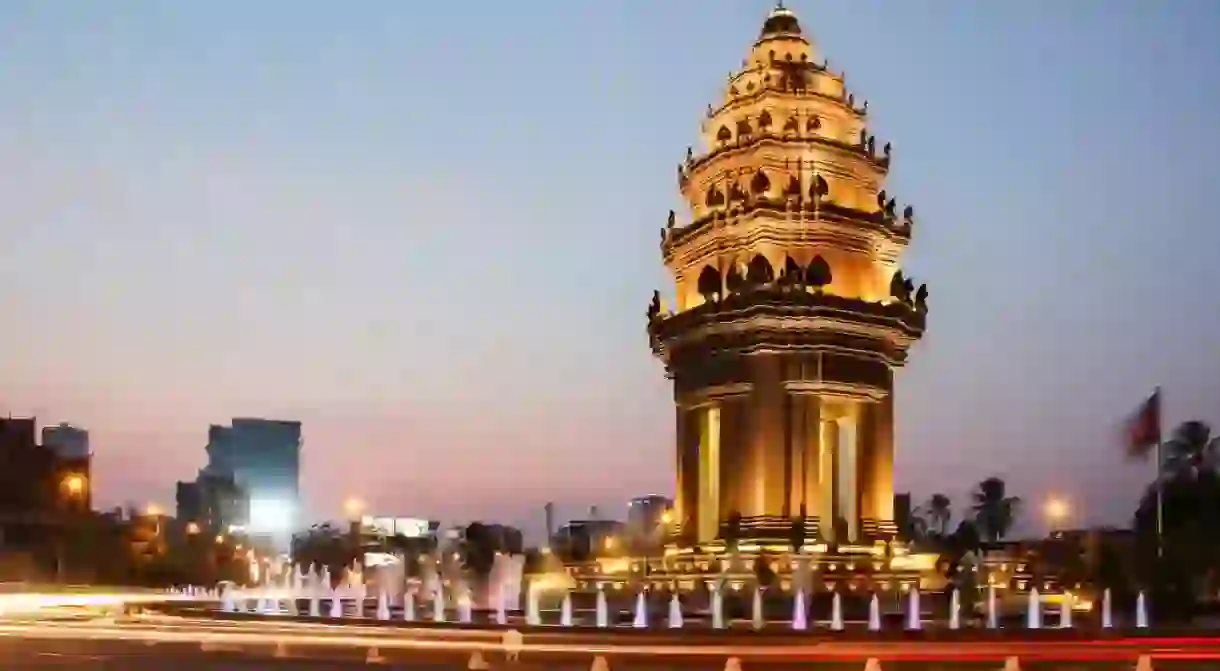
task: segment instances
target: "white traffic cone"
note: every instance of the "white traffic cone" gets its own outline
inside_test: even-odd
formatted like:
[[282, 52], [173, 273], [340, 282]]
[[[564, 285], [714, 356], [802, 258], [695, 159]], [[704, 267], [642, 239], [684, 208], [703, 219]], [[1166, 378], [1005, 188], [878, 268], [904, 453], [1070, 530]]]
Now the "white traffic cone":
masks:
[[476, 650], [471, 655], [466, 668], [470, 671], [486, 671], [490, 669], [490, 666], [486, 660], [482, 655], [480, 651]]

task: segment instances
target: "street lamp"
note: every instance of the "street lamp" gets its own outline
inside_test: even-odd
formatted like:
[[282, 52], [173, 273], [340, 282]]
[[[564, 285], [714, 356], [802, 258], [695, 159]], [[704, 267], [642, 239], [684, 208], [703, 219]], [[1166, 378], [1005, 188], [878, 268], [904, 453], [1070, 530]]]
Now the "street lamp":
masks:
[[364, 504], [359, 498], [351, 497], [345, 501], [344, 506], [345, 511], [351, 520], [358, 520], [360, 517], [364, 509]]
[[1063, 499], [1056, 497], [1049, 498], [1044, 507], [1044, 513], [1052, 526], [1061, 524], [1067, 517], [1070, 511], [1068, 504]]
[[85, 491], [86, 483], [86, 479], [82, 476], [78, 474], [73, 474], [66, 477], [63, 482], [65, 490], [70, 497], [74, 498], [79, 497]]
[[189, 535], [195, 535], [199, 533], [200, 529], [199, 525], [196, 522], [192, 521], [187, 523], [186, 528], [186, 533]]
[[61, 520], [55, 543], [56, 559], [56, 579], [61, 582], [64, 580], [65, 568], [65, 536], [68, 524], [78, 517], [79, 509], [73, 503], [79, 501], [86, 493], [87, 479], [79, 473], [72, 473], [63, 478], [61, 485], [68, 501], [66, 505], [62, 507], [60, 512]]

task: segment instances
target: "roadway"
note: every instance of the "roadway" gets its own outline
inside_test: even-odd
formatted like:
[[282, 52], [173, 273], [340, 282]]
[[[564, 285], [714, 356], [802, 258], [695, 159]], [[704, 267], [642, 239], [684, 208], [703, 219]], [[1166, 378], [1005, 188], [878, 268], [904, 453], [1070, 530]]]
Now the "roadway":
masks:
[[520, 662], [509, 663], [501, 631], [367, 622], [359, 625], [293, 621], [288, 619], [232, 620], [150, 614], [141, 616], [8, 619], [0, 623], [0, 670], [71, 668], [75, 671], [235, 671], [343, 669], [466, 669], [476, 651], [490, 668], [516, 671], [589, 669], [595, 655], [605, 656], [611, 669], [704, 669], [720, 671], [729, 657], [739, 658], [744, 669], [815, 669], [860, 671], [869, 657], [879, 658], [885, 671], [999, 670], [1007, 656], [1019, 656], [1022, 670], [1071, 671], [1132, 669], [1140, 654], [1152, 654], [1155, 669], [1175, 671], [1220, 671], [1220, 637], [1133, 638], [1115, 637], [1093, 639], [1082, 633], [1048, 631], [1019, 639], [972, 631], [973, 636], [948, 639], [936, 635], [868, 637], [862, 632], [812, 634], [733, 632], [528, 629], [519, 645]]

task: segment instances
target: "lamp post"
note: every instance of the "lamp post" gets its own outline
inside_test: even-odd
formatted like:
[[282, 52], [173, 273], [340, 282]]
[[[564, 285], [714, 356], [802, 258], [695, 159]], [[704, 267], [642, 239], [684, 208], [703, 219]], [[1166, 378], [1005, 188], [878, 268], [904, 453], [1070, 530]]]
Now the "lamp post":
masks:
[[351, 496], [344, 501], [344, 510], [349, 521], [349, 528], [347, 533], [349, 557], [357, 558], [361, 556], [363, 544], [363, 532], [361, 518], [365, 505], [363, 501], [355, 496]]
[[355, 497], [349, 497], [344, 503], [344, 510], [347, 515], [349, 520], [358, 522], [364, 509], [364, 502]]
[[56, 540], [56, 580], [60, 583], [64, 582], [65, 574], [65, 538], [68, 531], [67, 526], [75, 517], [77, 510], [77, 503], [83, 499], [87, 493], [88, 481], [85, 476], [77, 473], [72, 473], [65, 476], [60, 483], [61, 498], [63, 502], [59, 533]]

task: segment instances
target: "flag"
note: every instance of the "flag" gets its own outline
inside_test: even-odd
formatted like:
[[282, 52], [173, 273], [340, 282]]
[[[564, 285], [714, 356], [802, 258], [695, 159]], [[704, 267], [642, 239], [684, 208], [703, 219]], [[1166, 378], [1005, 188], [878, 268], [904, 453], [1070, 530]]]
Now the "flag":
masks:
[[1139, 408], [1128, 420], [1126, 430], [1126, 448], [1129, 455], [1136, 458], [1145, 458], [1161, 442], [1160, 401], [1160, 394], [1159, 389], [1143, 402]]

